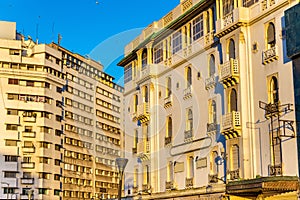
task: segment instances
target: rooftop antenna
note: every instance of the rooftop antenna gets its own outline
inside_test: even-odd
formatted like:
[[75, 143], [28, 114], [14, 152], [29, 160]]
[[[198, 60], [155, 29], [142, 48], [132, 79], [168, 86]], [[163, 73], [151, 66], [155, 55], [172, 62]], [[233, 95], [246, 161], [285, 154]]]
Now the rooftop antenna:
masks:
[[58, 35], [58, 44], [60, 47], [60, 44], [62, 37], [60, 33]]
[[38, 37], [39, 31], [39, 24], [40, 16], [38, 16], [38, 22], [36, 26], [36, 44], [38, 44], [38, 39], [39, 35]]

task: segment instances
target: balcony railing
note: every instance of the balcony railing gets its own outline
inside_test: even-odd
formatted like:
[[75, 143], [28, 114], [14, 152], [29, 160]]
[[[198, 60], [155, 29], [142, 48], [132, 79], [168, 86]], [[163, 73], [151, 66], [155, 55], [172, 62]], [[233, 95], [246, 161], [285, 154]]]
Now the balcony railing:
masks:
[[216, 174], [210, 174], [209, 173], [208, 178], [209, 183], [217, 183], [218, 181], [218, 175]]
[[21, 184], [34, 184], [34, 178], [21, 178]]
[[215, 123], [207, 123], [207, 133], [208, 135], [215, 134], [217, 129], [217, 124]]
[[191, 178], [186, 178], [186, 182], [185, 180], [186, 186], [188, 188], [193, 187], [193, 180], [195, 179]]
[[270, 176], [281, 176], [282, 174], [282, 165], [280, 164], [276, 165], [269, 165], [269, 172]]
[[205, 79], [205, 89], [207, 90], [211, 88], [214, 88], [216, 84], [216, 81], [215, 76], [211, 76]]
[[35, 168], [35, 163], [33, 162], [22, 162], [21, 165], [22, 168], [33, 169]]
[[192, 93], [192, 86], [188, 86], [185, 90], [184, 88], [183, 94], [184, 92], [184, 98], [188, 98], [191, 97]]
[[172, 137], [170, 136], [166, 137], [165, 138], [165, 145], [171, 144], [172, 140]]
[[240, 116], [240, 112], [232, 111], [234, 112], [228, 113], [222, 116], [221, 123], [221, 131], [225, 136], [230, 138], [240, 136], [241, 122]]
[[235, 170], [233, 170], [228, 172], [229, 176], [230, 176], [230, 180], [235, 180], [240, 178], [239, 169]]
[[172, 105], [172, 94], [170, 95], [166, 97], [165, 96], [164, 103], [164, 107], [168, 107]]
[[262, 60], [263, 58], [262, 62], [264, 65], [268, 63], [275, 61], [273, 60], [278, 60], [278, 52], [277, 48], [278, 50], [277, 46], [273, 46], [275, 47], [271, 47], [271, 48], [266, 50], [262, 52]]
[[23, 121], [26, 122], [30, 122], [35, 123], [36, 121], [36, 117], [32, 116], [33, 117], [23, 117]]
[[22, 148], [23, 153], [34, 153], [35, 151], [35, 147], [26, 147], [26, 146]]
[[186, 130], [184, 133], [184, 139], [185, 141], [189, 141], [193, 139], [193, 130]]
[[175, 189], [175, 186], [174, 181], [166, 181], [166, 190], [171, 190]]
[[232, 59], [231, 57], [231, 59], [223, 64], [220, 65], [220, 80], [223, 84], [225, 88], [231, 86], [232, 86], [238, 83], [239, 81], [239, 69], [238, 60], [236, 59]]
[[23, 137], [34, 138], [36, 137], [36, 132], [32, 132], [31, 130], [31, 132], [23, 131], [22, 134]]
[[138, 105], [137, 114], [137, 119], [141, 121], [142, 123], [148, 121], [149, 121], [149, 104], [150, 103], [146, 102], [140, 105]]

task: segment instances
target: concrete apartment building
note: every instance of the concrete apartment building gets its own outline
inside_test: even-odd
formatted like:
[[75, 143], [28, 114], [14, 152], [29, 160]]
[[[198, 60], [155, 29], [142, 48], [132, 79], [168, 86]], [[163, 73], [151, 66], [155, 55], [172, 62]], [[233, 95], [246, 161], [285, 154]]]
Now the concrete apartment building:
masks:
[[4, 133], [0, 135], [1, 155], [0, 176], [1, 184], [0, 199], [26, 199], [30, 196], [34, 199], [47, 199], [51, 200], [60, 199], [103, 199], [116, 197], [118, 184], [117, 173], [115, 166], [115, 158], [120, 156], [122, 132], [121, 128], [122, 94], [123, 88], [114, 83], [112, 77], [103, 72], [103, 66], [99, 63], [78, 54], [73, 53], [54, 43], [48, 45], [35, 43], [32, 39], [25, 40], [23, 36], [16, 33], [16, 24], [12, 22], [0, 22], [1, 31], [0, 36], [0, 58], [1, 120], [0, 130]]
[[125, 174], [125, 194], [128, 198], [139, 199], [267, 199], [296, 199], [298, 194], [298, 178], [297, 145], [295, 121], [292, 64], [286, 55], [284, 24], [284, 11], [295, 4], [295, 1], [277, 0], [270, 1], [266, 0], [256, 1], [219, 0], [214, 1], [185, 0], [161, 19], [152, 23], [134, 40], [125, 47], [125, 56], [119, 63], [125, 70], [124, 106], [125, 134], [125, 153], [129, 161]]

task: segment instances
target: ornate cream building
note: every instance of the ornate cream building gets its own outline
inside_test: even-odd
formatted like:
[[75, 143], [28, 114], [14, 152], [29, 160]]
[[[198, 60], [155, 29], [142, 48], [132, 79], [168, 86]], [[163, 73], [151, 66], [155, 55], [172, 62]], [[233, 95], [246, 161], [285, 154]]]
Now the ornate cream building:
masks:
[[244, 1], [240, 0], [221, 0], [213, 1], [185, 0], [161, 19], [152, 23], [134, 40], [125, 47], [125, 56], [119, 63], [125, 70], [124, 112], [125, 128], [125, 155], [130, 160], [126, 169], [124, 190], [126, 196], [137, 199], [297, 199], [298, 184], [297, 142], [295, 132], [295, 123], [292, 65], [285, 52], [284, 11], [296, 3], [295, 1], [279, 0]]
[[32, 39], [25, 40], [23, 36], [16, 33], [16, 24], [12, 22], [4, 22], [0, 22], [1, 30], [7, 30], [0, 33], [0, 58], [1, 120], [0, 129], [2, 133], [0, 139], [1, 153], [0, 157], [1, 183], [0, 199], [28, 199], [31, 193], [32, 199], [47, 199], [51, 200], [60, 199], [103, 199], [116, 197], [118, 184], [117, 172], [115, 166], [115, 158], [119, 157], [121, 148], [122, 96], [123, 88], [113, 83], [113, 77], [103, 72], [103, 66], [99, 63], [78, 54], [73, 53], [54, 43], [48, 45], [35, 43]]

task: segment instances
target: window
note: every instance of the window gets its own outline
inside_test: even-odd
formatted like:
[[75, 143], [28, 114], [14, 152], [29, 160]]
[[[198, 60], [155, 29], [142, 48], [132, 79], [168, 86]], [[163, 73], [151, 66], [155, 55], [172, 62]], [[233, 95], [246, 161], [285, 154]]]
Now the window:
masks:
[[230, 112], [237, 111], [237, 93], [235, 89], [232, 89], [230, 92], [229, 104]]
[[186, 131], [191, 131], [193, 128], [193, 114], [191, 109], [188, 109], [187, 112], [187, 116], [186, 127]]
[[18, 125], [14, 124], [7, 124], [6, 126], [6, 130], [10, 130], [17, 131], [18, 129]]
[[4, 177], [7, 178], [16, 178], [17, 172], [5, 171], [4, 172]]
[[133, 186], [136, 187], [138, 186], [138, 169], [136, 169], [138, 168], [134, 169], [134, 173], [133, 182]]
[[232, 145], [231, 150], [231, 170], [236, 170], [240, 168], [240, 160], [239, 151], [239, 147], [236, 143], [235, 145]]
[[149, 94], [148, 87], [146, 86], [142, 87], [144, 88], [143, 92], [143, 96], [144, 98], [143, 99], [145, 103], [148, 103], [149, 101]]
[[23, 172], [23, 178], [28, 178], [26, 179], [31, 178], [32, 178], [32, 173], [30, 172]]
[[168, 137], [172, 137], [172, 119], [173, 118], [169, 117], [167, 119], [167, 131], [166, 136]]
[[209, 75], [210, 77], [214, 76], [215, 72], [215, 59], [214, 55], [210, 55], [209, 62]]
[[146, 67], [147, 63], [147, 49], [144, 49], [142, 53], [142, 69], [144, 69]]
[[193, 28], [193, 39], [194, 41], [198, 39], [203, 36], [203, 16], [202, 14], [194, 19], [192, 24]]
[[49, 173], [41, 172], [39, 174], [39, 179], [49, 179], [50, 178], [50, 174]]
[[132, 80], [132, 64], [127, 65], [129, 66], [125, 66], [124, 77], [124, 83], [126, 83]]
[[39, 188], [38, 190], [38, 194], [48, 194], [48, 189], [46, 188]]
[[143, 180], [143, 185], [149, 185], [150, 183], [150, 169], [149, 165], [145, 165], [144, 167]]
[[20, 80], [16, 79], [9, 78], [8, 80], [8, 84], [19, 85], [19, 81]]
[[18, 156], [10, 155], [5, 155], [5, 162], [17, 162], [18, 160]]
[[136, 148], [137, 148], [138, 142], [138, 131], [136, 128], [134, 135], [134, 143], [133, 147]]
[[224, 0], [223, 3], [223, 15], [225, 16], [231, 12], [233, 11], [234, 7], [234, 0]]
[[160, 43], [155, 46], [153, 52], [154, 50], [154, 63], [156, 64], [160, 63], [163, 59], [163, 44], [162, 42]]
[[277, 78], [274, 76], [273, 75], [270, 81], [269, 90], [269, 102], [273, 104], [275, 104], [279, 102], [279, 91]]
[[7, 109], [7, 115], [18, 115], [18, 110], [14, 109]]
[[185, 74], [186, 82], [186, 86], [187, 88], [191, 86], [192, 84], [192, 72], [191, 67], [186, 67]]
[[171, 79], [169, 76], [167, 79], [166, 95], [166, 97], [170, 97], [172, 93], [172, 86]]
[[234, 59], [236, 58], [235, 55], [235, 44], [233, 39], [230, 39], [229, 42], [228, 46], [228, 50], [229, 60], [230, 58]]
[[138, 102], [138, 95], [136, 95], [138, 94], [134, 95], [134, 112], [137, 112]]
[[181, 30], [180, 30], [176, 32], [172, 35], [172, 53], [174, 54], [181, 50], [182, 48], [182, 37]]
[[33, 142], [31, 141], [24, 141], [24, 147], [30, 147], [28, 148], [34, 147]]
[[281, 142], [280, 130], [276, 129], [275, 128], [271, 134], [270, 135], [271, 156], [271, 165], [276, 166], [274, 165], [281, 166], [282, 162], [282, 152], [281, 148], [282, 148], [281, 144], [282, 140]]
[[26, 81], [26, 86], [34, 87], [34, 81]]
[[5, 140], [5, 146], [17, 146], [17, 140]]
[[57, 196], [59, 196], [61, 191], [56, 189], [54, 191], [54, 195]]
[[268, 49], [274, 47], [276, 43], [275, 34], [275, 27], [273, 23], [271, 21], [268, 25], [267, 30], [267, 47]]

